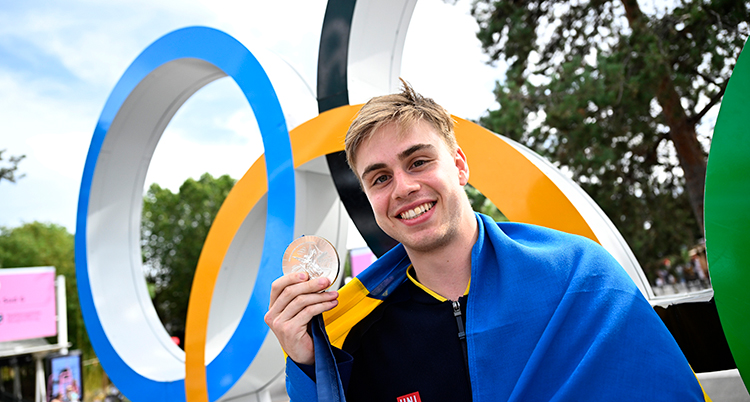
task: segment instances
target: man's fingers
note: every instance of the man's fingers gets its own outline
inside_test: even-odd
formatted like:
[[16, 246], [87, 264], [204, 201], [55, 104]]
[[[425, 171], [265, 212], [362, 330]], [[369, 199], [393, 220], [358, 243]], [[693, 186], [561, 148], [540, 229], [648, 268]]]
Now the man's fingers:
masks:
[[307, 323], [311, 320], [313, 316], [333, 308], [338, 303], [330, 303], [338, 297], [338, 292], [320, 292], [330, 286], [330, 281], [326, 278], [319, 278], [308, 281], [306, 273], [297, 273], [284, 276], [274, 281], [272, 288], [273, 295], [265, 321], [274, 331], [278, 330], [282, 332], [298, 332], [302, 328], [306, 328]]
[[277, 279], [272, 283], [271, 288], [270, 302], [269, 306], [274, 304], [275, 301], [284, 290], [288, 287], [292, 285], [304, 282], [308, 280], [308, 275], [304, 272], [297, 272], [285, 275]]
[[277, 318], [279, 323], [285, 327], [285, 332], [290, 334], [297, 333], [307, 333], [307, 326], [314, 316], [318, 315], [335, 307], [339, 302], [335, 299], [333, 300], [329, 300], [318, 303], [307, 305], [296, 314], [289, 319], [285, 319], [281, 317]]
[[271, 287], [271, 293], [269, 309], [264, 318], [267, 325], [272, 329], [285, 351], [296, 361], [308, 361], [312, 352], [312, 343], [307, 331], [308, 322], [316, 315], [334, 308], [337, 304], [338, 291], [323, 292], [330, 284], [330, 280], [326, 278], [319, 278], [308, 280], [309, 275], [303, 272], [288, 274], [283, 276], [274, 281]]
[[[285, 307], [277, 316], [280, 321], [290, 321], [301, 316], [305, 325], [315, 314], [309, 314], [309, 311], [315, 306], [329, 302], [336, 299], [338, 296], [338, 292], [332, 291], [331, 292], [315, 293], [308, 293], [298, 295], [288, 303]], [[316, 314], [327, 310], [334, 306], [318, 311], [319, 309], [315, 307]]]
[[307, 277], [307, 274], [291, 274], [278, 279], [272, 286], [272, 290], [278, 283], [279, 287], [276, 297], [271, 299], [271, 303], [269, 307], [269, 311], [273, 311], [279, 314], [293, 300], [300, 295], [305, 294], [316, 294], [326, 289], [330, 284], [328, 278], [319, 278], [310, 280], [301, 281], [300, 277]]

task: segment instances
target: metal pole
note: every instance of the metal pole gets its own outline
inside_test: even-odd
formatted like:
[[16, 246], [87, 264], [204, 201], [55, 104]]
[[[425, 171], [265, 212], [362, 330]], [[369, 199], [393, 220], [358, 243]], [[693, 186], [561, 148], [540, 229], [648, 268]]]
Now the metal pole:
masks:
[[13, 393], [14, 397], [20, 400], [22, 399], [21, 378], [20, 368], [18, 364], [18, 359], [15, 357], [11, 359], [11, 363], [13, 367], [14, 374], [13, 385]]
[[35, 402], [42, 402], [46, 401], [46, 381], [43, 364], [43, 356], [38, 354], [34, 355], [36, 367], [36, 373], [35, 396]]
[[258, 392], [257, 397], [258, 401], [261, 402], [272, 402], [271, 394], [269, 389], [267, 388], [266, 388]]
[[68, 337], [67, 318], [65, 277], [62, 275], [58, 275], [56, 279], [57, 297], [56, 299], [57, 303], [57, 308], [58, 344], [62, 346], [61, 353], [66, 355], [68, 352], [67, 346], [68, 342]]

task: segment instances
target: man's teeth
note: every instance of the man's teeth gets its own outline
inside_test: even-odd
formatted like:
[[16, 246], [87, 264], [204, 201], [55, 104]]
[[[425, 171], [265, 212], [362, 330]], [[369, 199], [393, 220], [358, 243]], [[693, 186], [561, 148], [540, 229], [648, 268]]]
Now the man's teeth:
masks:
[[411, 219], [415, 218], [428, 211], [434, 206], [434, 203], [426, 203], [408, 211], [404, 212], [400, 215], [401, 219]]

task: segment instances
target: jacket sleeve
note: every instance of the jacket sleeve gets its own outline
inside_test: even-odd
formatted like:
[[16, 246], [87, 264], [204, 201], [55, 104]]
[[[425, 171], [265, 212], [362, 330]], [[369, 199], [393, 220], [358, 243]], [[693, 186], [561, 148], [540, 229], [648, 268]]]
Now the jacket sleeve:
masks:
[[286, 362], [286, 388], [290, 401], [317, 401], [317, 393], [315, 381], [310, 377], [291, 359], [287, 357]]
[[[317, 401], [317, 392], [315, 378], [315, 366], [305, 365], [298, 364], [291, 359], [287, 357], [286, 362], [286, 389], [291, 401], [312, 401]], [[335, 347], [332, 347], [334, 355], [344, 389], [347, 389], [353, 363], [353, 359], [351, 355], [344, 351]]]

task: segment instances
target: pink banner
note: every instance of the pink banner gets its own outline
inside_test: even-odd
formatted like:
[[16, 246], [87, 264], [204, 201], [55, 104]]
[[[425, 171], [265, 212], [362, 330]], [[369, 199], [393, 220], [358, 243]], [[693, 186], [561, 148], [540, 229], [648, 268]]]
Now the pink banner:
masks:
[[24, 268], [0, 269], [0, 342], [53, 336], [57, 334], [56, 315], [55, 270], [52, 266], [41, 268]]
[[352, 271], [352, 276], [356, 277], [360, 273], [372, 264], [377, 258], [368, 247], [350, 250], [351, 265]]

